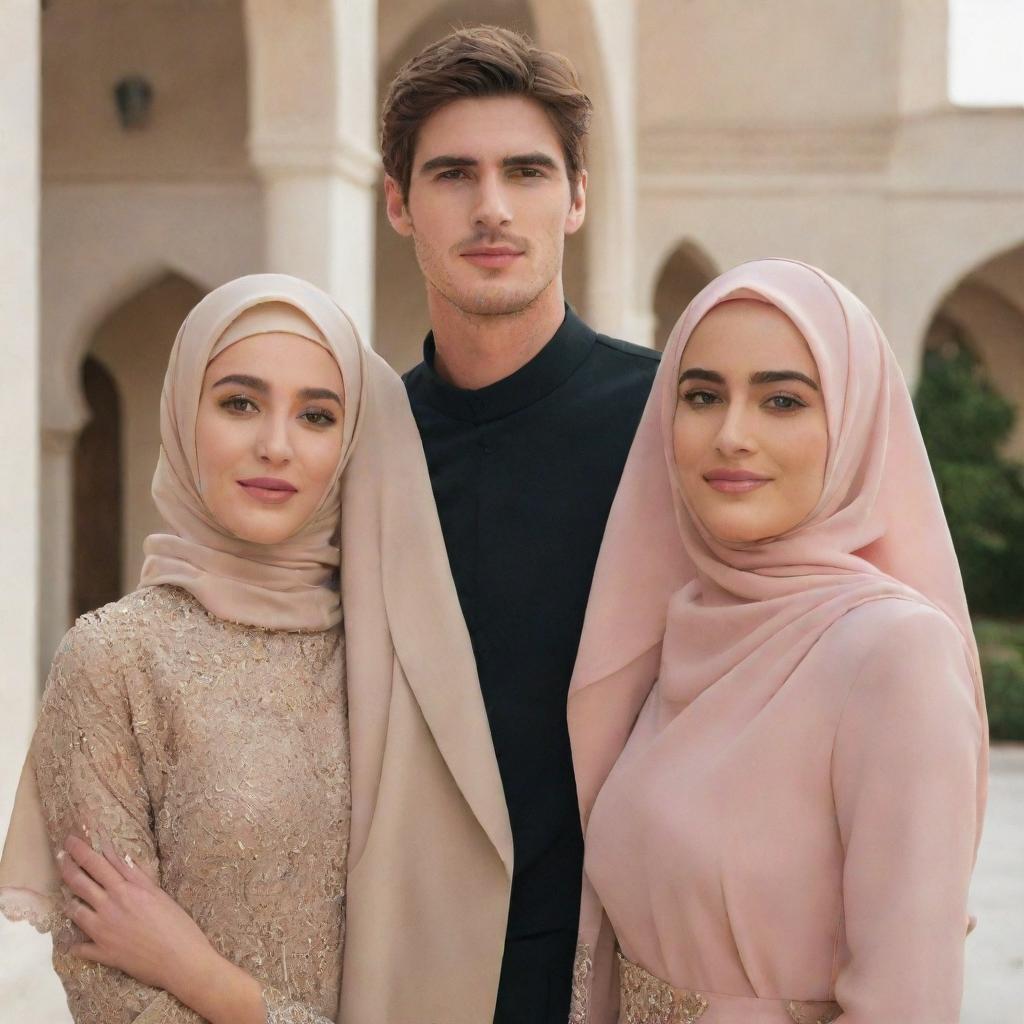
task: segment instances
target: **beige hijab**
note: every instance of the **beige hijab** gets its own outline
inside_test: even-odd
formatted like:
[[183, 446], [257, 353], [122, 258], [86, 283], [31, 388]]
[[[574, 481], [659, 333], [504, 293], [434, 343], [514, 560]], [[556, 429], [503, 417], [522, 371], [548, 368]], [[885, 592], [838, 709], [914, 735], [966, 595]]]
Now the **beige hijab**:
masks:
[[[492, 1018], [502, 957], [512, 868], [511, 832], [470, 641], [455, 591], [418, 432], [400, 379], [382, 359], [361, 344], [351, 323], [328, 296], [307, 283], [283, 275], [255, 275], [224, 284], [196, 307], [179, 334], [164, 393], [163, 453], [153, 492], [174, 533], [149, 537], [143, 585], [170, 581], [191, 590], [214, 614], [283, 629], [325, 628], [344, 614], [352, 789], [346, 948], [339, 1019], [349, 1024], [477, 1024]], [[311, 519], [287, 544], [263, 548], [234, 539], [204, 511], [197, 482], [192, 406], [208, 362], [233, 340], [269, 329], [281, 330], [284, 315], [291, 331], [329, 347], [341, 367], [346, 392], [345, 435], [336, 480]], [[5, 913], [42, 923], [60, 888], [29, 755], [22, 777], [0, 868], [0, 899]], [[340, 596], [330, 585], [340, 560]], [[340, 551], [335, 534], [340, 506]]]
[[[329, 297], [306, 283], [280, 275], [253, 275], [230, 282], [210, 293], [192, 310], [180, 329], [170, 356], [161, 399], [161, 450], [152, 488], [153, 498], [170, 531], [147, 537], [140, 586], [173, 584], [191, 592], [212, 614], [231, 621], [273, 629], [324, 629], [341, 621], [340, 598], [335, 584], [340, 558], [337, 542], [341, 475], [359, 432], [366, 387], [366, 354], [349, 319]], [[208, 365], [228, 347], [254, 334], [286, 332], [318, 343], [332, 355], [341, 369], [346, 395], [341, 454], [332, 479], [310, 519], [290, 539], [275, 545], [252, 544], [231, 534], [212, 515], [203, 501], [196, 446], [196, 425], [203, 380]]]

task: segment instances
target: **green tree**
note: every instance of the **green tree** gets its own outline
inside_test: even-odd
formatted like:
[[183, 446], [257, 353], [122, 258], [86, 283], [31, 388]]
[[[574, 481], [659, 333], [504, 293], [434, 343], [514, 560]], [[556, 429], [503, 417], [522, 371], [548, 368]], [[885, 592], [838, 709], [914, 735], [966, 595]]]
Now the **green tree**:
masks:
[[1000, 449], [1012, 430], [1016, 416], [1015, 406], [994, 389], [976, 359], [965, 344], [952, 342], [936, 350], [927, 351], [915, 402], [916, 410], [962, 570], [968, 600], [973, 614], [1009, 618], [1024, 618], [1024, 473], [1021, 466], [1004, 456]]

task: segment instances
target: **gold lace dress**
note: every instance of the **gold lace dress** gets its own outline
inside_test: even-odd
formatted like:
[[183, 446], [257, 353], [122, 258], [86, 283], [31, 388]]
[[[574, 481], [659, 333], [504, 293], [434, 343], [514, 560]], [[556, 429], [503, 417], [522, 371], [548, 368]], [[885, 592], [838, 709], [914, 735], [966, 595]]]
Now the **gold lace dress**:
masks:
[[[350, 803], [343, 637], [339, 628], [321, 632], [276, 632], [229, 623], [213, 617], [185, 590], [161, 586], [136, 592], [80, 619], [65, 637], [53, 664], [31, 750], [50, 837], [56, 850], [69, 832], [86, 825], [96, 846], [105, 838], [140, 864], [157, 870], [161, 886], [190, 914], [219, 952], [264, 983], [269, 1023], [333, 1024], [339, 998]], [[54, 965], [64, 985], [75, 1024], [196, 1024], [202, 1019], [168, 994], [150, 988], [119, 972], [66, 954], [78, 930], [57, 914], [49, 923], [54, 933]]]

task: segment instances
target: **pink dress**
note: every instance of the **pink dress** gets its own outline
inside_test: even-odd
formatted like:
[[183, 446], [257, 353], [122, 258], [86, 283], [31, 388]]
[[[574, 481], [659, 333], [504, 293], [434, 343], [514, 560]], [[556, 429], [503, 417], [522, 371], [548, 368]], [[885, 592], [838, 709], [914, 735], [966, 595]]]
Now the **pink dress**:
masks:
[[[980, 668], [955, 554], [905, 382], [877, 321], [858, 298], [819, 269], [783, 258], [743, 263], [712, 282], [692, 301], [670, 338], [607, 524], [569, 695], [568, 720], [585, 837], [585, 872], [572, 1024], [824, 1024], [955, 1024], [960, 1014], [968, 889], [986, 798], [987, 740]], [[676, 470], [673, 438], [683, 352], [697, 324], [718, 304], [737, 300], [773, 305], [798, 327], [818, 368], [828, 436], [828, 452], [819, 502], [801, 521], [779, 535], [735, 543], [717, 538], [689, 505]], [[757, 436], [731, 454], [738, 464], [756, 465]]]
[[[707, 1006], [697, 1017], [703, 1024], [787, 1024], [834, 1019], [841, 1005], [843, 1022], [951, 1024], [959, 1019], [967, 892], [974, 854], [974, 824], [981, 728], [961, 637], [947, 618], [913, 602], [889, 599], [860, 605], [828, 629], [787, 682], [764, 706], [722, 716], [722, 696], [712, 686], [679, 714], [655, 684], [626, 747], [596, 799], [587, 831], [586, 871], [609, 917], [623, 957], [674, 989], [697, 993]], [[647, 1004], [660, 987], [634, 970], [623, 978]], [[688, 1016], [638, 1017], [623, 984], [623, 1022], [686, 1021]]]

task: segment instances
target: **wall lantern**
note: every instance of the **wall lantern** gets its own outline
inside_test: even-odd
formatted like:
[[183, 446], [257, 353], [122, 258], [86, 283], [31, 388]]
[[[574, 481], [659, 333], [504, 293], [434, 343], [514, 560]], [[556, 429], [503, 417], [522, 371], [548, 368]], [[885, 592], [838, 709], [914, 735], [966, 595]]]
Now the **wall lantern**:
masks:
[[153, 96], [153, 89], [149, 81], [142, 76], [132, 75], [123, 78], [116, 83], [113, 90], [119, 118], [122, 128], [127, 131], [143, 129], [148, 125]]

